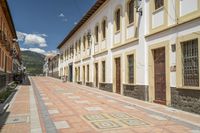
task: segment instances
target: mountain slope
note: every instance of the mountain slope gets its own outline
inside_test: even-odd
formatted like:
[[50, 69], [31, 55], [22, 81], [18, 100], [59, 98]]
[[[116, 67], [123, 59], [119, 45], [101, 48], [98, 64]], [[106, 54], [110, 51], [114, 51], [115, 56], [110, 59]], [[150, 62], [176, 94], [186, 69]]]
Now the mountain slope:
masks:
[[35, 75], [42, 74], [43, 72], [43, 68], [44, 60], [45, 56], [41, 54], [35, 52], [29, 51], [22, 51], [22, 61], [24, 65], [26, 68], [26, 72], [30, 74], [31, 75]]

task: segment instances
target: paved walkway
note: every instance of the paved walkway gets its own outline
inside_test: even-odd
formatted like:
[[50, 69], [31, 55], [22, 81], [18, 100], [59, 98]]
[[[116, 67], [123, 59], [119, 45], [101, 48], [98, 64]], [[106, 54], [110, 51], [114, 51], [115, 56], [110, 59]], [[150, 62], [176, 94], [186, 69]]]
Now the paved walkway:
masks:
[[36, 102], [33, 91], [32, 87], [27, 85], [22, 85], [24, 86], [19, 86], [15, 95], [12, 100], [8, 109], [1, 117], [0, 115], [0, 132], [5, 133], [30, 133], [28, 132], [34, 133], [38, 133], [42, 132], [41, 125], [40, 127], [40, 122], [37, 107]]
[[63, 83], [59, 80], [51, 78], [37, 77], [33, 77], [32, 83], [37, 100], [42, 124], [46, 132], [54, 132], [77, 133], [145, 133], [200, 133], [200, 116], [194, 114], [188, 113], [156, 104], [145, 102], [131, 98], [116, 94], [103, 91], [97, 89], [71, 83]]
[[99, 90], [97, 89], [71, 83], [63, 83], [59, 80], [51, 78], [39, 77], [32, 77], [32, 86], [28, 85], [19, 86], [17, 92], [12, 100], [9, 108], [5, 114], [0, 117], [0, 132], [5, 133], [38, 133], [42, 132], [53, 133], [59, 132], [68, 133], [200, 133], [200, 116], [152, 103], [142, 101], [127, 97], [117, 94]]

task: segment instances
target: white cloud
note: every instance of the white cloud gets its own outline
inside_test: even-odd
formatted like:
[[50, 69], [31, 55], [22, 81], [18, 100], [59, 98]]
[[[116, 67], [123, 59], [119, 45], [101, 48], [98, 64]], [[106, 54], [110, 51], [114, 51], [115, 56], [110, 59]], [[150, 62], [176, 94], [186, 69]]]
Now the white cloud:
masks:
[[66, 16], [62, 13], [60, 13], [59, 17], [64, 17]]
[[49, 37], [45, 34], [37, 34], [40, 36], [45, 37]]
[[29, 45], [30, 44], [34, 44], [32, 45], [37, 44], [38, 44], [40, 48], [41, 47], [46, 47], [47, 46], [45, 38], [42, 37], [38, 35], [34, 34], [30, 34], [26, 35], [24, 42], [25, 44]]
[[29, 34], [17, 31], [18, 40], [24, 42], [24, 44], [29, 45], [38, 45], [40, 47], [46, 47], [47, 45], [47, 43], [45, 37], [47, 37], [47, 35], [45, 34]]
[[77, 25], [77, 22], [74, 22], [74, 25]]
[[30, 51], [42, 54], [44, 54], [45, 56], [46, 52], [46, 51], [42, 49], [38, 48], [20, 48], [22, 52], [23, 51]]
[[48, 55], [54, 54], [58, 54], [59, 53], [58, 50], [49, 50], [51, 51], [47, 51], [46, 54], [46, 55], [50, 54]]
[[24, 33], [17, 31], [18, 42], [19, 41], [23, 41], [26, 35], [26, 33]]
[[22, 52], [23, 51], [30, 51], [38, 53], [45, 55], [55, 55], [59, 53], [58, 50], [54, 50], [46, 51], [42, 49], [38, 48], [20, 48]]

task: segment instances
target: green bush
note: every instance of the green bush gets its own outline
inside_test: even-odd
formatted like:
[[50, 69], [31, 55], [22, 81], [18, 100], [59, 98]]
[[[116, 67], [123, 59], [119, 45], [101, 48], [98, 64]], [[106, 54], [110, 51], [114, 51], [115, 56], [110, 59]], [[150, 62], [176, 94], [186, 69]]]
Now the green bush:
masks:
[[9, 96], [12, 92], [11, 91], [7, 89], [7, 90], [4, 91], [0, 93], [0, 103], [3, 103]]

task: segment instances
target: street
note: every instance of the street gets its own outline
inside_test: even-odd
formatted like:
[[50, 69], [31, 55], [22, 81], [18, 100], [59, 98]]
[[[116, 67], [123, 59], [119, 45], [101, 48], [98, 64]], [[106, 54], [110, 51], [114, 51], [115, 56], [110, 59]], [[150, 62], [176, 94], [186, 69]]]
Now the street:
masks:
[[9, 108], [3, 117], [1, 117], [1, 132], [6, 133], [25, 133], [32, 132], [32, 133], [47, 132], [82, 133], [146, 133], [200, 133], [200, 116], [194, 114], [181, 111], [161, 105], [142, 101], [127, 97], [118, 94], [102, 91], [98, 89], [72, 83], [64, 83], [57, 79], [46, 77], [31, 77], [31, 85], [25, 85], [19, 86], [16, 94], [13, 99]]

